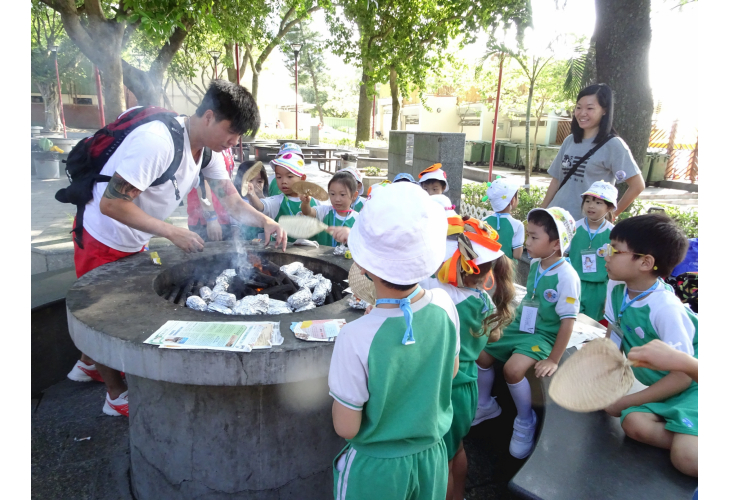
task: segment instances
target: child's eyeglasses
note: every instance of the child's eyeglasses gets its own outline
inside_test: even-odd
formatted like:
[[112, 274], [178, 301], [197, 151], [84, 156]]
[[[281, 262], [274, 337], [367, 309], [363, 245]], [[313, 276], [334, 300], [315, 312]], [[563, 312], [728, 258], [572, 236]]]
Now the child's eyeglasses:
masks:
[[631, 254], [641, 256], [646, 256], [646, 254], [639, 253], [627, 251], [621, 251], [616, 249], [611, 244], [607, 243], [597, 250], [597, 255], [604, 258], [612, 256], [618, 254]]

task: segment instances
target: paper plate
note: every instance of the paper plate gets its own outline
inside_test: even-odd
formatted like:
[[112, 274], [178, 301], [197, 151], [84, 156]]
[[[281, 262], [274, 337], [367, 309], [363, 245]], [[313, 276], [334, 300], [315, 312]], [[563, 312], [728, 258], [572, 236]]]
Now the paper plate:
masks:
[[361, 274], [361, 268], [354, 262], [353, 262], [349, 272], [348, 281], [354, 295], [359, 298], [374, 306], [377, 299], [375, 288], [373, 282], [368, 279], [365, 275]]
[[328, 226], [317, 219], [315, 217], [303, 216], [284, 216], [280, 217], [278, 222], [281, 227], [287, 232], [288, 236], [295, 238], [301, 238], [305, 239], [313, 236], [324, 230], [326, 230]]
[[307, 181], [298, 181], [291, 185], [291, 189], [298, 194], [304, 194], [314, 198], [320, 201], [327, 201], [329, 198], [328, 194], [326, 190], [320, 186], [314, 183]]
[[609, 338], [599, 338], [584, 344], [582, 348], [567, 359], [563, 365], [559, 367], [552, 378], [549, 389], [549, 395], [559, 405], [574, 412], [589, 412], [604, 409], [625, 395], [634, 383], [634, 377], [630, 362], [625, 358], [614, 343]]
[[258, 176], [260, 172], [263, 167], [263, 163], [261, 161], [257, 161], [243, 174], [241, 182], [241, 196], [243, 197], [247, 196], [248, 192], [248, 183]]

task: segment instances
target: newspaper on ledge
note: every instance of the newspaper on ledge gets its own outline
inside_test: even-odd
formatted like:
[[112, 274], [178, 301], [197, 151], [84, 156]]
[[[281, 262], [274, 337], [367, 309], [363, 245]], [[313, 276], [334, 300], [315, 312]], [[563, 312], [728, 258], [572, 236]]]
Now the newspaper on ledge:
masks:
[[298, 322], [292, 322], [291, 329], [295, 336], [301, 340], [310, 341], [314, 341], [333, 342], [339, 333], [341, 328], [346, 324], [346, 320], [342, 319], [332, 319], [330, 320], [317, 320]]
[[254, 349], [266, 349], [283, 343], [283, 338], [280, 332], [279, 322], [193, 322], [169, 320], [144, 342], [148, 344], [157, 345], [161, 348], [182, 349], [206, 349], [239, 352], [250, 352]]

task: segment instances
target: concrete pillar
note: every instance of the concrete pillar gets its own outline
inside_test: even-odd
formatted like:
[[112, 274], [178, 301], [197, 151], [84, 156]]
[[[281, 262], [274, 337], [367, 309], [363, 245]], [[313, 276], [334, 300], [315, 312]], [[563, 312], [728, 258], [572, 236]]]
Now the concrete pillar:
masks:
[[442, 163], [442, 169], [446, 172], [449, 186], [449, 190], [446, 194], [454, 204], [458, 213], [460, 207], [464, 157], [465, 140], [466, 134], [458, 133], [396, 131], [391, 130], [389, 136], [388, 167], [388, 179], [392, 181], [396, 174], [403, 172], [409, 173], [418, 181], [418, 174], [435, 163]]
[[319, 145], [319, 127], [315, 125], [316, 126], [310, 126], [310, 132], [309, 145], [312, 146]]

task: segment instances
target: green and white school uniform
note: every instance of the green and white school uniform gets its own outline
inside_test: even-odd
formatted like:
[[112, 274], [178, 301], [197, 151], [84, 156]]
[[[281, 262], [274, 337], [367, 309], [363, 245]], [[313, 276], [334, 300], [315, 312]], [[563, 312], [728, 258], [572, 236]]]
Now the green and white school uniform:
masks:
[[[277, 222], [281, 216], [296, 215], [301, 212], [301, 200], [297, 197], [286, 196], [282, 193], [277, 195], [268, 197], [261, 200], [261, 201], [264, 206], [263, 213]], [[314, 207], [318, 206], [318, 202], [314, 198], [310, 198], [310, 206]], [[296, 241], [296, 239], [289, 237], [287, 241], [292, 242]]]
[[484, 291], [480, 292], [470, 288], [458, 288], [448, 284], [444, 284], [434, 278], [428, 278], [419, 284], [425, 289], [441, 289], [446, 291], [456, 306], [460, 326], [459, 333], [460, 339], [459, 370], [452, 382], [452, 395], [453, 417], [450, 429], [444, 437], [449, 460], [453, 459], [463, 438], [468, 434], [477, 409], [478, 397], [476, 360], [486, 345], [489, 335], [488, 331], [482, 332], [482, 324], [485, 318], [494, 312], [495, 307], [489, 295]]
[[351, 204], [351, 209], [359, 213], [362, 209], [366, 200], [361, 196], [360, 196]]
[[[632, 348], [644, 345], [657, 338], [678, 350], [698, 358], [698, 318], [693, 312], [682, 304], [670, 286], [660, 281], [655, 291], [643, 296], [639, 295], [634, 301], [625, 296], [626, 290], [626, 283], [609, 280], [608, 285], [608, 294], [606, 304], [605, 317], [611, 325], [611, 337], [621, 348], [624, 353], [628, 354]], [[665, 427], [668, 431], [683, 434], [698, 435], [698, 385], [694, 381], [687, 389], [663, 401], [650, 403], [625, 409], [621, 415], [621, 423], [628, 413], [637, 412], [653, 413], [665, 419], [666, 423]], [[632, 367], [635, 377], [643, 384], [649, 386], [657, 382], [670, 372], [657, 371], [646, 368]]]
[[[315, 209], [317, 219], [321, 221], [328, 226], [341, 227], [347, 227], [352, 228], [357, 217], [358, 213], [354, 211], [349, 212], [346, 216], [339, 215], [331, 205], [318, 205]], [[311, 238], [321, 245], [336, 247], [338, 243], [328, 232], [323, 231]]]
[[277, 182], [276, 177], [274, 174], [273, 176], [269, 178], [269, 196], [274, 196], [279, 194], [283, 194], [279, 188]]
[[[532, 259], [526, 285], [527, 293], [518, 307], [515, 318], [505, 329], [502, 336], [498, 341], [487, 344], [484, 350], [498, 360], [505, 362], [515, 353], [519, 353], [539, 361], [547, 359], [551, 352], [563, 319], [576, 318], [580, 307], [580, 279], [572, 266], [565, 261], [547, 270], [540, 268], [540, 259]], [[534, 326], [533, 333], [524, 330], [530, 330], [530, 325]], [[538, 279], [535, 289], [535, 279], [537, 275]]]
[[511, 259], [513, 258], [513, 250], [523, 247], [525, 239], [525, 229], [523, 223], [515, 219], [508, 213], [495, 213], [484, 220], [499, 233], [499, 242], [502, 246], [501, 249], [505, 255]]
[[448, 474], [448, 460], [443, 438], [452, 422], [451, 390], [454, 362], [459, 353], [459, 318], [456, 308], [446, 292], [438, 290], [426, 290], [422, 298], [411, 305], [414, 343], [403, 345], [407, 322], [401, 309], [374, 308], [371, 313], [343, 327], [335, 343], [329, 374], [330, 395], [339, 403], [349, 409], [363, 412], [359, 431], [334, 461], [334, 499], [444, 500], [446, 493]]
[[610, 241], [610, 233], [614, 225], [605, 220], [597, 230], [591, 230], [585, 217], [576, 223], [576, 232], [571, 242], [569, 249], [571, 264], [578, 274], [581, 280], [581, 303], [580, 312], [599, 322], [603, 319], [606, 300], [608, 277], [605, 266], [605, 259], [596, 254], [597, 250]]

